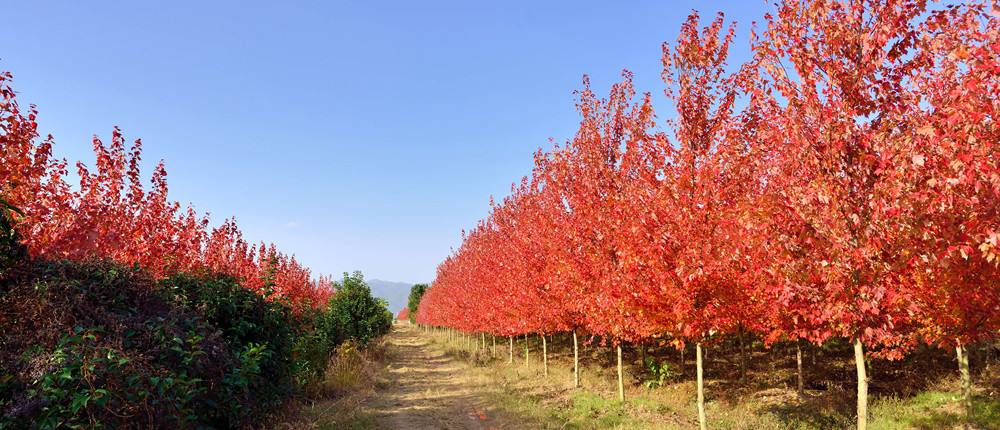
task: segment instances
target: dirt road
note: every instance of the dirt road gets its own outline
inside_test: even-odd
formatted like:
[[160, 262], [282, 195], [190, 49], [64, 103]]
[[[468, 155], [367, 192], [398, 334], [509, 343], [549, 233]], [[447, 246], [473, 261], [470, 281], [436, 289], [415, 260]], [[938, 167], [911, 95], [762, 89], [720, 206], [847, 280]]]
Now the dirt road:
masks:
[[468, 365], [429, 347], [427, 338], [421, 335], [418, 328], [407, 325], [397, 325], [388, 337], [390, 355], [392, 362], [388, 367], [390, 383], [377, 392], [372, 406], [375, 413], [377, 427], [387, 429], [498, 429], [503, 427], [487, 408], [483, 392], [478, 388], [483, 381], [473, 380], [466, 368]]

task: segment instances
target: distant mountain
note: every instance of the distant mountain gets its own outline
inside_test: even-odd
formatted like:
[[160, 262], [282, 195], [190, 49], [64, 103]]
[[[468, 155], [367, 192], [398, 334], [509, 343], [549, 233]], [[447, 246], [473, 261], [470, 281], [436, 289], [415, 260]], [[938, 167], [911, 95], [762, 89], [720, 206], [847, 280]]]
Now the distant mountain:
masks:
[[365, 280], [370, 287], [373, 296], [383, 298], [387, 300], [389, 304], [389, 309], [395, 314], [399, 312], [402, 308], [406, 307], [410, 290], [413, 284], [402, 282], [394, 282], [375, 279]]

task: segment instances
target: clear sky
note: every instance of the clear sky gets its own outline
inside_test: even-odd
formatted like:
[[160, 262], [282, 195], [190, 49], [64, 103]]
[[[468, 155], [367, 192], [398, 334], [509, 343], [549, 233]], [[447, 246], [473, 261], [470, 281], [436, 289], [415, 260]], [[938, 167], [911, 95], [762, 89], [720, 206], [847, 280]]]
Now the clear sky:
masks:
[[89, 139], [95, 134], [108, 139], [113, 125], [120, 125], [129, 139], [143, 138], [146, 173], [156, 160], [166, 159], [171, 198], [211, 213], [214, 224], [234, 215], [250, 241], [270, 240], [320, 274], [362, 270], [370, 278], [415, 282], [432, 281], [437, 264], [460, 243], [460, 232], [487, 214], [489, 195], [505, 196], [511, 183], [530, 172], [533, 150], [571, 137], [578, 122], [572, 94], [587, 72], [598, 92], [605, 92], [624, 67], [634, 71], [639, 91], [653, 91], [661, 102], [660, 63], [661, 42], [675, 40], [680, 23], [695, 8], [707, 22], [720, 9], [739, 24], [734, 60], [744, 58], [750, 21], [760, 21], [767, 6], [764, 1], [694, 1], [602, 2], [554, 1], [246, 2], [242, 1], [104, 2], [4, 1], [0, 40], [0, 70], [12, 71], [21, 102], [39, 105], [41, 130], [57, 137], [56, 155], [93, 164]]

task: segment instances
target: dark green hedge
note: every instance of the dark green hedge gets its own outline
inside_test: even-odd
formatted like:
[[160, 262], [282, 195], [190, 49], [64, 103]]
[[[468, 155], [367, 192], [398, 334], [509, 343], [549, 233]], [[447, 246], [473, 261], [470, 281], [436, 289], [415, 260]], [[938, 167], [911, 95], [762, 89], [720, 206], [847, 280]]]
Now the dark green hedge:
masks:
[[363, 344], [388, 332], [392, 320], [384, 302], [372, 297], [360, 273], [346, 277], [325, 309], [294, 312], [283, 303], [266, 300], [231, 277], [211, 274], [178, 274], [156, 282], [138, 267], [125, 267], [104, 261], [78, 262], [31, 261], [12, 230], [12, 209], [0, 206], [0, 429], [115, 428], [242, 428], [255, 426], [297, 389], [322, 377], [333, 349], [348, 338]]

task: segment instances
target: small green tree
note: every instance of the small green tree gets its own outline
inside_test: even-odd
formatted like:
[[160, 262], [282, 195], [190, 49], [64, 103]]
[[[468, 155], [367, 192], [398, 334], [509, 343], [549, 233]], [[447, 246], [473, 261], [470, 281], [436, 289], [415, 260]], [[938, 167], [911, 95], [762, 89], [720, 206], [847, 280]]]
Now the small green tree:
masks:
[[386, 301], [372, 297], [370, 288], [365, 281], [360, 271], [352, 274], [345, 273], [342, 281], [335, 284], [336, 292], [330, 301], [327, 313], [328, 318], [323, 318], [323, 329], [332, 337], [337, 339], [339, 343], [349, 339], [365, 344], [374, 339], [387, 333], [391, 329], [392, 315], [388, 309]]
[[408, 317], [411, 322], [415, 324], [418, 307], [421, 300], [428, 287], [428, 284], [416, 284], [411, 287], [411, 289], [408, 300], [408, 306], [409, 312]]

